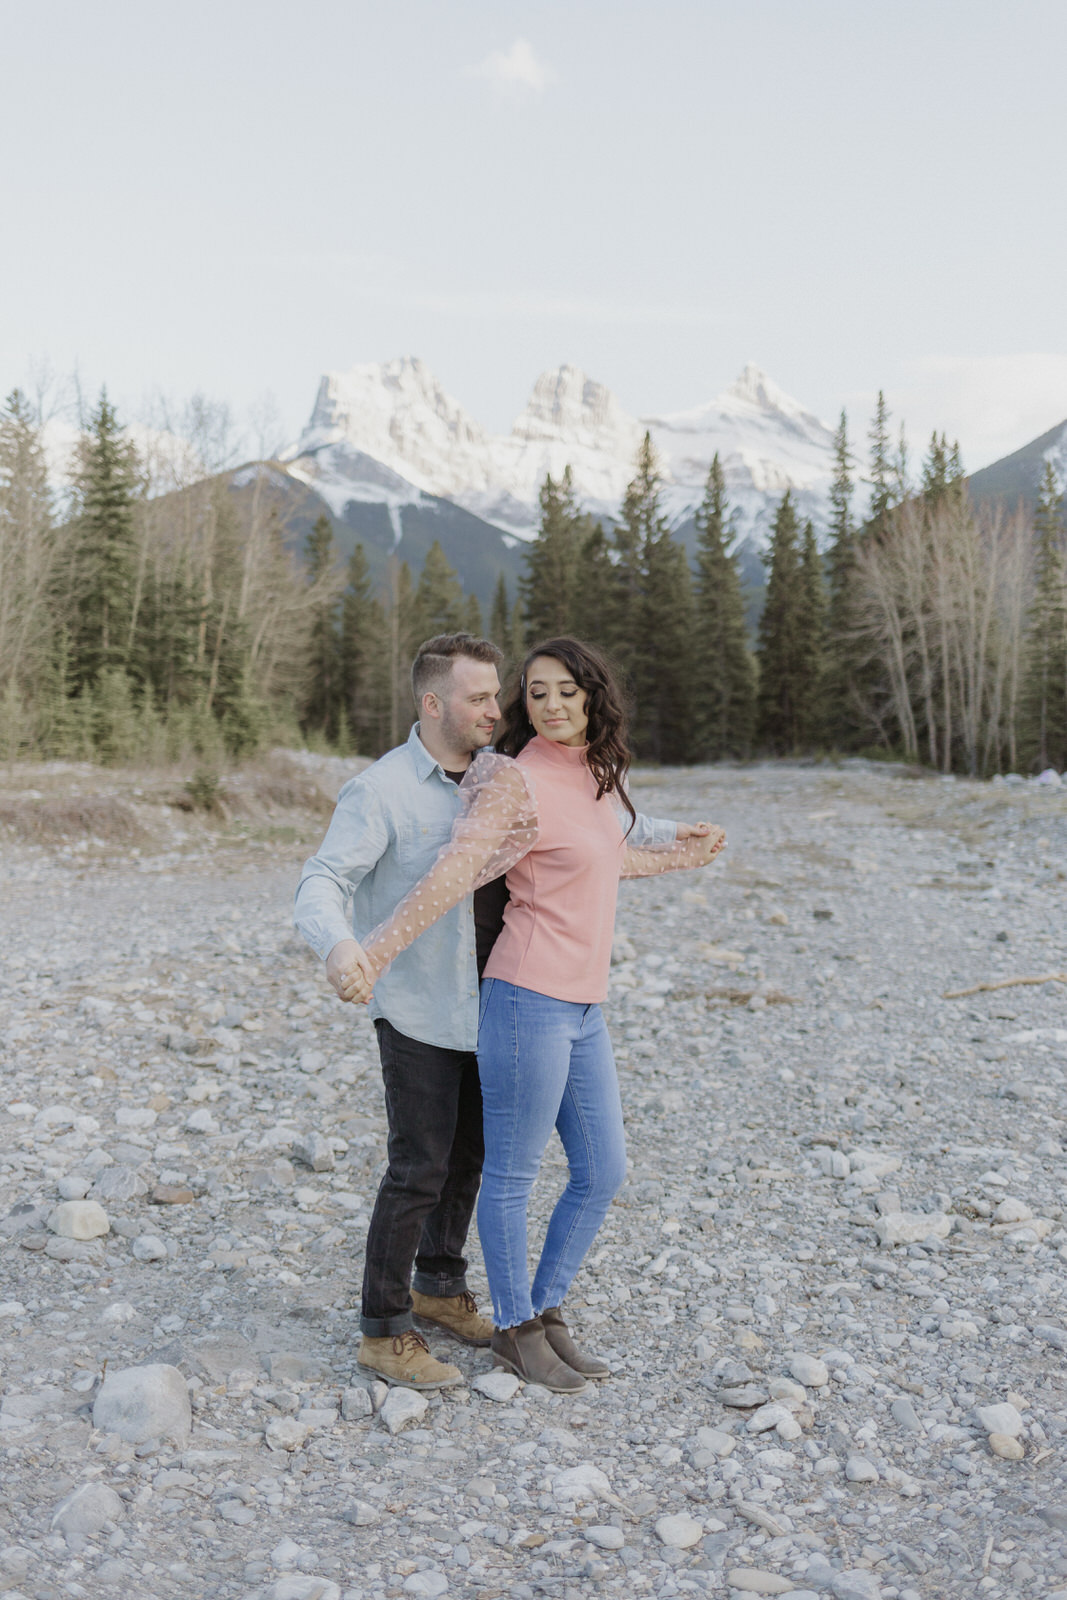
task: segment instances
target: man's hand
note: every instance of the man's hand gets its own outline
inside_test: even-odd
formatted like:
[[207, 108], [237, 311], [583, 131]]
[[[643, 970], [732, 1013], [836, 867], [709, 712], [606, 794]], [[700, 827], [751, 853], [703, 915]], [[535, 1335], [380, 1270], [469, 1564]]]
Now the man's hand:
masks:
[[369, 958], [359, 943], [353, 939], [347, 939], [338, 942], [331, 950], [326, 961], [326, 976], [341, 1000], [347, 1002], [365, 1003], [370, 999], [375, 975]]
[[711, 825], [707, 822], [693, 823], [678, 822], [676, 826], [677, 830], [676, 838], [680, 841], [693, 837], [703, 837], [709, 833]]

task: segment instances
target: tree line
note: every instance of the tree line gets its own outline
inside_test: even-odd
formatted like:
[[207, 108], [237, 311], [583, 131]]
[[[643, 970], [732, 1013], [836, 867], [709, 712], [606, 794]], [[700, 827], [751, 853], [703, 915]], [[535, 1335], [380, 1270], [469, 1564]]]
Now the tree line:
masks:
[[1067, 534], [1060, 485], [1047, 464], [1035, 516], [969, 503], [958, 449], [935, 433], [913, 482], [903, 434], [895, 445], [881, 394], [869, 437], [867, 514], [855, 515], [856, 469], [843, 412], [835, 437], [835, 467], [822, 546], [788, 491], [777, 506], [766, 553], [767, 581], [756, 637], [750, 638], [725, 473], [716, 455], [697, 511], [693, 560], [667, 523], [654, 447], [646, 434], [616, 521], [609, 528], [579, 506], [569, 469], [540, 488], [540, 524], [514, 597], [501, 576], [487, 620], [434, 544], [416, 581], [406, 562], [392, 562], [384, 589], [375, 590], [361, 544], [342, 567], [329, 518], [320, 516], [297, 559], [255, 468], [238, 496], [223, 475], [206, 471], [219, 418], [201, 403], [186, 460], [168, 460], [166, 475], [133, 449], [104, 393], [81, 436], [70, 502], [58, 508], [49, 482], [41, 426], [26, 398], [16, 391], [0, 414], [0, 755], [126, 760], [243, 757], [270, 740], [376, 755], [405, 738], [411, 716], [408, 664], [419, 641], [438, 631], [489, 632], [512, 663], [537, 639], [572, 632], [604, 647], [621, 669], [632, 698], [634, 747], [641, 759], [674, 763], [836, 751], [892, 754], [939, 769], [969, 773], [1067, 767]]

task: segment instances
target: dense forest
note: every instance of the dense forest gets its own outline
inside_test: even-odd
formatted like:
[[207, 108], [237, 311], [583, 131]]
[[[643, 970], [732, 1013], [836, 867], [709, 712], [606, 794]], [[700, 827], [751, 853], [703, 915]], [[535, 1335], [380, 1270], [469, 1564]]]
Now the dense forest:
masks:
[[18, 390], [0, 413], [0, 758], [84, 758], [104, 762], [239, 759], [279, 741], [375, 756], [405, 737], [412, 715], [407, 666], [420, 640], [460, 627], [495, 638], [511, 663], [536, 639], [570, 631], [602, 645], [620, 666], [631, 692], [635, 749], [641, 759], [670, 763], [838, 752], [893, 755], [943, 771], [973, 774], [1067, 768], [1067, 534], [1060, 486], [1047, 463], [1035, 514], [969, 501], [958, 450], [935, 433], [915, 477], [880, 395], [862, 473], [840, 416], [827, 527], [800, 524], [791, 493], [778, 504], [765, 560], [768, 574], [756, 638], [749, 638], [724, 475], [718, 457], [710, 464], [692, 565], [663, 515], [656, 458], [646, 435], [615, 524], [607, 528], [578, 506], [569, 473], [542, 485], [540, 524], [517, 595], [501, 579], [487, 619], [434, 545], [417, 579], [405, 563], [393, 562], [384, 589], [372, 585], [362, 546], [341, 566], [328, 517], [319, 518], [298, 560], [269, 501], [256, 488], [238, 498], [221, 475], [205, 473], [202, 452], [160, 470], [134, 449], [105, 393], [81, 434], [70, 496], [60, 504], [50, 483], [40, 418]]

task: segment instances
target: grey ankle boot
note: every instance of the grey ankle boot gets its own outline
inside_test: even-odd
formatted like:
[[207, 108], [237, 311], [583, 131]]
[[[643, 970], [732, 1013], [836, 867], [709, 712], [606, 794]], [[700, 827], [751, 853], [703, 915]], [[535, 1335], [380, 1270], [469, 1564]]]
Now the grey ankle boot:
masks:
[[572, 1369], [587, 1378], [596, 1379], [606, 1378], [612, 1376], [610, 1367], [601, 1359], [586, 1355], [575, 1345], [562, 1315], [561, 1307], [543, 1309], [541, 1317], [547, 1340], [553, 1351]]
[[490, 1343], [495, 1366], [508, 1368], [527, 1382], [539, 1384], [556, 1393], [578, 1393], [586, 1387], [585, 1379], [562, 1359], [547, 1341], [545, 1328], [540, 1317], [536, 1317], [508, 1329], [494, 1329]]

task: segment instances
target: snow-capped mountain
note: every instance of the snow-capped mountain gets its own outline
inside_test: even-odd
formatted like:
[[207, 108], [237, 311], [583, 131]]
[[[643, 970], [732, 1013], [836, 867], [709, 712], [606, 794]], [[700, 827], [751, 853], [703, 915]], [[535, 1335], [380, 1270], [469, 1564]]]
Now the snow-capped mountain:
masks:
[[611, 392], [571, 365], [541, 375], [509, 435], [494, 435], [469, 415], [417, 358], [405, 358], [382, 364], [366, 364], [322, 377], [311, 420], [298, 441], [284, 456], [294, 474], [312, 484], [340, 516], [349, 502], [384, 502], [396, 509], [425, 495], [447, 498], [510, 533], [529, 539], [536, 529], [538, 492], [547, 473], [558, 478], [569, 464], [580, 501], [595, 514], [614, 517], [634, 471], [635, 454], [646, 429], [650, 430], [660, 458], [665, 506], [676, 526], [685, 523], [702, 496], [709, 463], [718, 450], [741, 534], [760, 534], [777, 500], [791, 487], [803, 515], [821, 516], [832, 469], [832, 431], [751, 364], [722, 396], [695, 409], [639, 419], [628, 415]]

